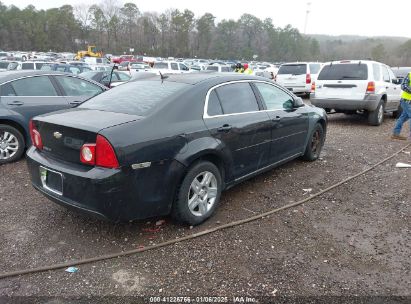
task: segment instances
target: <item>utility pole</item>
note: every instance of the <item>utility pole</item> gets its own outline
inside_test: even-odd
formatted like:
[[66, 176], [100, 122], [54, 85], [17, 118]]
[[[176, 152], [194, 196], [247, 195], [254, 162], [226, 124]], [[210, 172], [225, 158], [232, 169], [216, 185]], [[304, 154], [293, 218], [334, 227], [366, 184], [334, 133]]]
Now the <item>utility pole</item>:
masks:
[[308, 19], [308, 18], [310, 11], [311, 2], [307, 2], [307, 6], [305, 20], [304, 30], [304, 34], [306, 34]]

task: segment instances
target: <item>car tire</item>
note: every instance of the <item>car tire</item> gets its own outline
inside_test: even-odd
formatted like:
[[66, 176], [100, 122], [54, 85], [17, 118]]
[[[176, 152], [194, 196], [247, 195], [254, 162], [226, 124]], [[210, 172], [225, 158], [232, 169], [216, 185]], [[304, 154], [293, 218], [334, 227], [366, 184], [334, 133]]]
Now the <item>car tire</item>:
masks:
[[325, 138], [324, 129], [320, 123], [317, 123], [310, 134], [303, 158], [305, 160], [310, 161], [314, 161], [318, 159], [321, 153], [324, 144]]
[[8, 163], [13, 162], [20, 159], [24, 153], [25, 147], [25, 141], [23, 136], [20, 131], [13, 127], [8, 125], [0, 124], [0, 164]]
[[384, 117], [384, 100], [381, 100], [376, 109], [375, 110], [368, 113], [368, 123], [371, 125], [375, 126], [379, 126], [383, 123]]
[[[206, 161], [199, 161], [192, 165], [188, 170], [177, 192], [176, 198], [172, 210], [172, 216], [176, 221], [191, 225], [196, 225], [200, 224], [209, 218], [214, 212], [219, 204], [222, 188], [222, 181], [220, 171], [213, 163]], [[212, 192], [212, 197], [209, 196]]]

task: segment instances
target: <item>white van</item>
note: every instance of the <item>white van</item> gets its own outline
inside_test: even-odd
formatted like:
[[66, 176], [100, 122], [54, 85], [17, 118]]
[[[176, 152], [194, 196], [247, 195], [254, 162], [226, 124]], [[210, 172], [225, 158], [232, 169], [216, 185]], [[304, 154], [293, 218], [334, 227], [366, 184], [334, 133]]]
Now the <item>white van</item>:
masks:
[[296, 94], [304, 94], [309, 95], [311, 92], [312, 81], [314, 83], [322, 66], [322, 63], [316, 62], [294, 62], [292, 63], [286, 63], [281, 65], [279, 69], [275, 78], [276, 82]]
[[380, 125], [383, 121], [384, 113], [392, 113], [396, 117], [401, 109], [399, 105], [400, 103], [401, 90], [399, 82], [392, 71], [389, 66], [379, 62], [367, 60], [342, 60], [344, 61], [326, 63], [321, 70], [317, 80], [313, 86], [314, 91], [311, 95], [311, 103], [316, 106], [324, 108], [328, 112], [332, 110], [349, 114], [353, 114], [360, 111], [368, 115], [369, 124], [374, 125]]

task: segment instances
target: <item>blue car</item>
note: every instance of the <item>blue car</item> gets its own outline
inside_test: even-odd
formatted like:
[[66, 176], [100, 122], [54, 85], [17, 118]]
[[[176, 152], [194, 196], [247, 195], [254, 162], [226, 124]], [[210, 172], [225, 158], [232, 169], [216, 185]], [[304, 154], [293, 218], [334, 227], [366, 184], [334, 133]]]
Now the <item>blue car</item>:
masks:
[[21, 158], [25, 149], [31, 145], [29, 130], [29, 121], [34, 116], [54, 111], [71, 108], [79, 104], [93, 96], [97, 95], [107, 90], [105, 86], [94, 81], [71, 74], [47, 71], [22, 71], [9, 71], [0, 73], [0, 165], [6, 163], [15, 161]]

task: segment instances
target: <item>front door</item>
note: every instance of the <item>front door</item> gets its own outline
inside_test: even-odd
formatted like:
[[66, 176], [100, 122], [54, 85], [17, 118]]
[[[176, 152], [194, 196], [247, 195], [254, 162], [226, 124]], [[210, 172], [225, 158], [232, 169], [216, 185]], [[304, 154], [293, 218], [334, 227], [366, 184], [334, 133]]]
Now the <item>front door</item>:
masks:
[[270, 158], [270, 163], [275, 163], [294, 157], [303, 152], [306, 140], [309, 120], [307, 114], [298, 108], [294, 108], [294, 99], [292, 95], [278, 87], [267, 83], [260, 82], [256, 82], [255, 85], [258, 90], [265, 105], [269, 116], [271, 120], [272, 135]]

